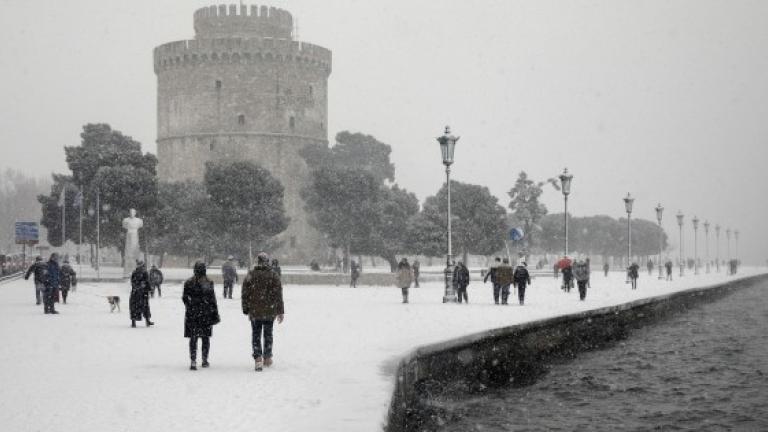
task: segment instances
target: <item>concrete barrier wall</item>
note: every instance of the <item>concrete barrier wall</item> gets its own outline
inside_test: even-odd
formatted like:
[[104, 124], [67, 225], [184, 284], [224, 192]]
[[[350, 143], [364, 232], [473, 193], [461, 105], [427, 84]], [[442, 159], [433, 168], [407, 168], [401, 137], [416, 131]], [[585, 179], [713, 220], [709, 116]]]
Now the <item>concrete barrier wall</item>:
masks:
[[720, 298], [734, 290], [768, 280], [768, 275], [760, 275], [713, 286], [688, 290], [620, 305], [487, 331], [453, 340], [421, 347], [408, 354], [400, 363], [397, 370], [395, 391], [393, 395], [385, 430], [389, 432], [435, 430], [438, 409], [428, 403], [428, 394], [450, 387], [451, 383], [462, 382], [464, 389], [479, 386], [527, 385], [546, 372], [547, 364], [558, 359], [572, 358], [579, 352], [595, 349], [613, 341], [625, 338], [629, 331], [699, 304]]

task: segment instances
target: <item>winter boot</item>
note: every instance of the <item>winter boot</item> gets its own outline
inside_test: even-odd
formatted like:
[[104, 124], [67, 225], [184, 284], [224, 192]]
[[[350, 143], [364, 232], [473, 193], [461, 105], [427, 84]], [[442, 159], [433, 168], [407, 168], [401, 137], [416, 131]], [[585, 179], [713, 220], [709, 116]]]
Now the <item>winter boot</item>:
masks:
[[256, 357], [255, 360], [255, 371], [259, 372], [263, 370], [263, 365], [264, 365], [262, 357]]
[[147, 327], [155, 325], [154, 324], [154, 322], [150, 321], [149, 318], [144, 319], [146, 320], [146, 325]]
[[271, 357], [269, 358], [265, 358], [264, 361], [264, 366], [267, 367], [271, 367], [273, 363], [273, 361]]
[[190, 370], [197, 370], [196, 361], [194, 360], [192, 360], [190, 366]]
[[204, 368], [208, 368], [210, 365], [208, 361], [206, 360], [208, 359], [203, 359], [202, 363], [202, 367]]

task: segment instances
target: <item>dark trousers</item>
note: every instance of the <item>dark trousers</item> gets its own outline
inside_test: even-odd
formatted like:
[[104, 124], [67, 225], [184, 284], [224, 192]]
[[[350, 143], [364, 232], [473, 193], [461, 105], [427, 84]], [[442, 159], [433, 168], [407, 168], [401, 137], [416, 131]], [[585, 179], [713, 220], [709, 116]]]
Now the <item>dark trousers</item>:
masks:
[[458, 303], [462, 303], [462, 298], [467, 304], [468, 302], [467, 285], [458, 285], [456, 290], [457, 292]]
[[150, 293], [151, 297], [154, 297], [155, 289], [157, 289], [158, 297], [160, 297], [162, 296], [161, 291], [161, 284], [152, 284]]
[[565, 278], [564, 276], [563, 281], [563, 287], [562, 287], [566, 292], [570, 292], [570, 291], [573, 286], [573, 282], [572, 278]]
[[[189, 345], [190, 357], [192, 361], [195, 361], [197, 357], [197, 341], [199, 337], [195, 336], [190, 337]], [[199, 338], [202, 340], [202, 357], [203, 361], [207, 361], [210, 348], [210, 338], [203, 336]]]
[[[265, 320], [261, 319], [251, 319], [252, 331], [252, 339], [253, 357], [256, 358], [261, 357], [268, 358], [272, 358], [273, 338], [273, 330], [274, 318]], [[263, 334], [263, 350], [262, 347], [262, 332]]]
[[498, 284], [493, 283], [493, 293], [494, 303], [497, 304], [499, 303], [499, 299], [501, 290], [501, 286]]
[[519, 282], [516, 284], [518, 293], [519, 304], [520, 302], [521, 306], [524, 302], [525, 295], [525, 291], [527, 284], [524, 280], [523, 282]]
[[65, 305], [67, 301], [68, 291], [69, 293], [69, 288], [63, 288], [61, 291], [63, 302]]
[[44, 296], [44, 285], [41, 283], [35, 283], [36, 305], [40, 305], [43, 300]]
[[352, 276], [350, 282], [350, 287], [355, 288], [356, 288], [357, 284], [358, 277], [354, 276]]
[[501, 303], [503, 304], [507, 304], [510, 291], [510, 285], [504, 285], [502, 286], [501, 287]]
[[414, 286], [415, 288], [419, 288], [419, 274], [420, 273], [416, 272], [414, 274]]
[[223, 298], [232, 298], [232, 293], [234, 281], [230, 280], [224, 280]]
[[55, 290], [46, 288], [42, 293], [43, 297], [44, 311], [45, 313], [49, 313], [54, 311], [54, 300]]
[[637, 278], [633, 278], [635, 277], [631, 278], [630, 277], [631, 285], [632, 289], [636, 289], [637, 287]]
[[586, 281], [577, 281], [578, 288], [580, 300], [584, 300], [586, 296], [587, 288], [588, 281], [584, 280]]

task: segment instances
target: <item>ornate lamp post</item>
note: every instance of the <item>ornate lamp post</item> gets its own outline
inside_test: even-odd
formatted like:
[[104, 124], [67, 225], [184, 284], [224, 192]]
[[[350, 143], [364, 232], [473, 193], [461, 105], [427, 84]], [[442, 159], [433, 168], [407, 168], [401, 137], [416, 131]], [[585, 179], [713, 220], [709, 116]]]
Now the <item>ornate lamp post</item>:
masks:
[[661, 225], [662, 221], [662, 217], [664, 209], [660, 203], [655, 208], [659, 229], [659, 248], [658, 261], [659, 275], [658, 277], [660, 280], [664, 278], [663, 274], [662, 255], [662, 238], [663, 230]]
[[720, 238], [720, 234], [721, 228], [719, 224], [718, 223], [715, 227], [716, 239], [716, 272], [718, 272], [719, 274], [720, 266], [719, 243]]
[[568, 196], [570, 193], [570, 188], [573, 175], [569, 173], [566, 167], [563, 172], [559, 177], [561, 184], [561, 190], [563, 194], [564, 198], [564, 257], [568, 255]]
[[679, 227], [680, 244], [679, 247], [680, 251], [679, 253], [680, 277], [684, 276], [684, 268], [685, 266], [683, 248], [683, 236], [682, 229], [684, 221], [684, 215], [680, 210], [676, 216]]
[[629, 193], [623, 200], [625, 204], [625, 209], [627, 213], [627, 232], [628, 236], [627, 249], [627, 266], [631, 266], [631, 244], [632, 240], [631, 233], [631, 214], [634, 200]]
[[706, 273], [710, 273], [710, 269], [709, 246], [709, 233], [710, 223], [706, 220], [703, 225], [704, 226], [705, 234], [705, 251], [706, 269]]
[[694, 232], [694, 274], [697, 275], [699, 274], [698, 256], [697, 241], [697, 235], [698, 225], [700, 220], [695, 215], [692, 221]]
[[443, 136], [436, 138], [440, 146], [442, 161], [446, 168], [447, 209], [447, 244], [446, 267], [444, 271], [445, 287], [445, 291], [443, 299], [443, 303], [452, 302], [457, 302], [455, 291], [453, 285], [452, 242], [451, 221], [451, 196], [450, 167], [454, 161], [454, 152], [456, 144], [459, 138], [452, 135], [449, 126], [446, 126]]
[[96, 194], [96, 201], [95, 210], [92, 206], [88, 210], [88, 214], [93, 217], [95, 214], [96, 220], [96, 260], [95, 264], [97, 273], [97, 279], [101, 280], [100, 279], [100, 226], [101, 222], [100, 213], [101, 210], [105, 211], [109, 211], [111, 207], [110, 204], [106, 203], [102, 205], [100, 203], [100, 193], [97, 189]]

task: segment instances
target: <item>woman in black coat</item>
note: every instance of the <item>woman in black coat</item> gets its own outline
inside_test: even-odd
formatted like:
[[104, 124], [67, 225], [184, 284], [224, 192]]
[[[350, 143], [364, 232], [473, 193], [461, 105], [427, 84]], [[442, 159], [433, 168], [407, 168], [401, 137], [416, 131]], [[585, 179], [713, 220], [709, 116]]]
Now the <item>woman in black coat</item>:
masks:
[[186, 307], [184, 336], [190, 339], [189, 347], [191, 362], [190, 370], [196, 370], [197, 338], [202, 339], [202, 367], [209, 367], [208, 358], [210, 346], [210, 338], [212, 334], [212, 326], [220, 321], [214, 290], [213, 282], [207, 278], [205, 263], [197, 262], [194, 266], [194, 276], [186, 281], [184, 285], [182, 299]]

